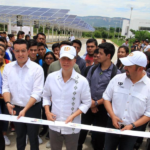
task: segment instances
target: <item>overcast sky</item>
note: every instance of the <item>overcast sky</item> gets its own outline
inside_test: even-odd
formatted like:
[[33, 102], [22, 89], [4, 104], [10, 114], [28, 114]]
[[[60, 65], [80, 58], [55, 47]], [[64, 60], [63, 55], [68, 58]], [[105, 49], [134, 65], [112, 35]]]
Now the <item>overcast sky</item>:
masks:
[[96, 16], [115, 17], [121, 17], [130, 18], [131, 7], [133, 7], [132, 19], [133, 18], [146, 19], [150, 19], [150, 0], [0, 0], [0, 5], [19, 6], [37, 7], [54, 8], [66, 9], [70, 9], [69, 15], [70, 14], [72, 14], [80, 16]]

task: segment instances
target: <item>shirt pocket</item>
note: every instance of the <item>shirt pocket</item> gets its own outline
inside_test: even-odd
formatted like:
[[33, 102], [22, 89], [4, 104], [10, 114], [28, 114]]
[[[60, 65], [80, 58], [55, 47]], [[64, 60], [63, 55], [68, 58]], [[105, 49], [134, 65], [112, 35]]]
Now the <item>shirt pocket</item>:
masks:
[[122, 104], [123, 106], [123, 102], [124, 104], [126, 99], [127, 99], [129, 92], [129, 90], [119, 86], [115, 87], [114, 86], [113, 98], [115, 102], [115, 106], [116, 104], [119, 108]]
[[135, 112], [139, 115], [142, 116], [145, 112], [146, 108], [147, 100], [148, 99], [146, 95], [144, 94], [139, 93], [134, 91], [133, 93], [132, 91], [132, 98], [133, 96], [132, 100], [132, 104], [131, 102], [132, 106], [133, 107], [131, 107], [133, 112]]

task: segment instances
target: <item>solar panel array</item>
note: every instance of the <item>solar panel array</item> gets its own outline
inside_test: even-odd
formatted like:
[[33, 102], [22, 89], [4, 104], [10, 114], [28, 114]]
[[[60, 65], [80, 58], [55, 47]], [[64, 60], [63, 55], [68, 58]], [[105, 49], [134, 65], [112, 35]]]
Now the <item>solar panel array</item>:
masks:
[[31, 26], [29, 25], [34, 25], [34, 21], [39, 21], [40, 23], [40, 25], [45, 25], [48, 23], [50, 23], [51, 27], [64, 28], [75, 30], [84, 31], [89, 31], [93, 32], [94, 30], [94, 28], [90, 25], [86, 23], [80, 19], [75, 15], [70, 15], [66, 14], [70, 11], [67, 9], [58, 9], [46, 8], [30, 7], [12, 6], [8, 6], [0, 5], [0, 23], [7, 24], [8, 24], [9, 20], [10, 17], [11, 19], [11, 23], [12, 25], [16, 25], [17, 21], [17, 17], [15, 16], [22, 15], [23, 25]]

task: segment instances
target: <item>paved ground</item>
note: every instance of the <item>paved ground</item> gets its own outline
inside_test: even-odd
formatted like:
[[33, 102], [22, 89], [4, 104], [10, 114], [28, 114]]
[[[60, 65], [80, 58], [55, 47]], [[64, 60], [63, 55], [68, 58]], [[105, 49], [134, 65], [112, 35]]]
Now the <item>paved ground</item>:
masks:
[[[15, 133], [8, 132], [8, 137], [9, 137], [11, 141], [11, 145], [10, 146], [6, 146], [6, 150], [16, 150], [16, 137]], [[87, 136], [83, 149], [84, 150], [92, 150], [91, 143], [90, 144], [91, 139], [89, 135], [88, 134], [88, 138]], [[82, 49], [79, 55], [81, 56], [85, 53], [86, 49], [86, 40], [88, 39], [81, 39], [82, 43], [83, 44]], [[46, 147], [47, 140], [45, 140], [45, 137], [42, 137], [43, 142], [44, 143], [40, 145], [40, 150], [44, 150], [48, 149]], [[141, 148], [141, 149], [138, 150], [144, 150], [145, 148], [146, 143], [145, 141], [147, 140], [145, 139]], [[116, 52], [112, 60], [114, 62], [117, 58]], [[26, 149], [27, 150], [29, 150], [30, 149], [29, 142], [28, 143]], [[101, 39], [98, 39], [98, 43], [100, 44], [101, 43]], [[117, 52], [118, 47], [116, 46], [115, 45], [116, 51]], [[51, 48], [51, 44], [48, 44], [49, 48]], [[67, 149], [64, 147], [63, 147], [63, 150]], [[109, 40], [108, 42], [110, 42]]]

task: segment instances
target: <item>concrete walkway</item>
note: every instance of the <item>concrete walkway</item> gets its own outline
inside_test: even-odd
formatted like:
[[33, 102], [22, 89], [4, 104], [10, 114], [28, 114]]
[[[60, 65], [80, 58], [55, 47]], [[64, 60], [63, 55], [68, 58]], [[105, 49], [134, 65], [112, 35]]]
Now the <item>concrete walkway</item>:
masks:
[[[11, 142], [11, 145], [10, 146], [6, 146], [6, 150], [16, 150], [16, 137], [15, 133], [9, 132], [8, 130], [8, 136]], [[88, 135], [85, 142], [83, 149], [84, 150], [92, 150], [91, 141], [90, 143], [91, 139], [90, 135]], [[82, 43], [82, 49], [79, 54], [81, 57], [86, 51], [86, 43], [87, 39], [81, 39]], [[45, 137], [42, 137], [43, 142], [40, 146], [40, 150], [47, 150], [46, 146], [47, 140], [45, 140]], [[116, 45], [115, 47], [116, 51], [114, 56], [112, 60], [114, 62], [117, 58], [117, 51], [118, 47]], [[138, 150], [144, 150], [145, 146], [145, 144], [146, 138], [145, 141], [144, 141], [141, 149]], [[26, 148], [26, 150], [30, 150], [29, 141]], [[101, 39], [97, 39], [97, 40], [99, 44], [101, 43]], [[48, 45], [51, 50], [51, 44], [48, 44]], [[67, 150], [66, 149], [63, 145], [63, 150]], [[107, 40], [107, 42], [111, 42], [112, 43], [111, 41]]]

